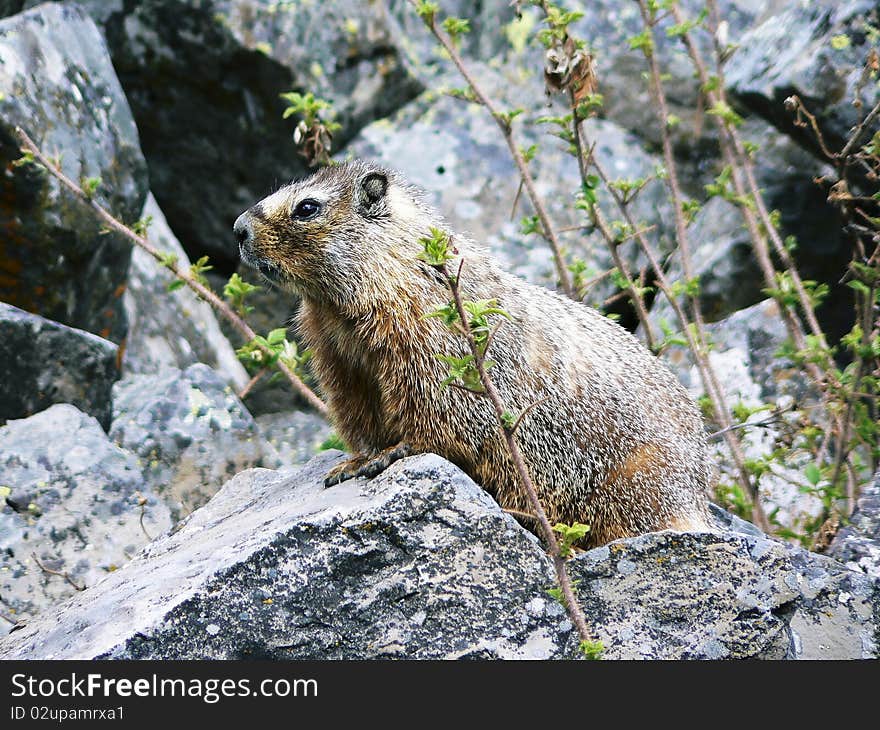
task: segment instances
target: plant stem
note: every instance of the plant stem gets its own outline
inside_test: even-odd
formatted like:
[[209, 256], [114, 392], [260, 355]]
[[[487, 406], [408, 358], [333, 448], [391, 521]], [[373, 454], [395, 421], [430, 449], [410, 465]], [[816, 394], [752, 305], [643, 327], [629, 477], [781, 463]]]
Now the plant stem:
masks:
[[[144, 237], [137, 234], [107, 211], [91, 197], [86, 194], [81, 187], [69, 178], [43, 154], [22, 128], [18, 127], [16, 132], [24, 148], [28, 151], [64, 186], [93, 209], [101, 220], [111, 229], [117, 232], [145, 251], [182, 281], [200, 297], [207, 302], [222, 316], [250, 343], [256, 336], [254, 330], [217, 295], [187, 272], [180, 269], [176, 262], [168, 262], [166, 257]], [[289, 367], [279, 360], [276, 365], [288, 379], [295, 390], [321, 415], [326, 416], [328, 412], [325, 404]], [[267, 348], [259, 347], [270, 358], [273, 354]]]
[[[519, 147], [514, 140], [511, 126], [469, 71], [451, 39], [437, 24], [436, 18], [422, 19], [431, 32], [447, 52], [461, 75], [472, 91], [477, 101], [489, 111], [503, 135], [511, 156], [518, 170], [530, 201], [541, 223], [543, 234], [551, 249], [561, 290], [569, 297], [576, 299], [577, 295], [557, 236], [542, 199], [537, 192], [531, 173]], [[408, 0], [413, 7], [417, 7], [415, 0]]]
[[491, 403], [513, 464], [519, 477], [521, 485], [527, 495], [537, 522], [551, 557], [567, 610], [582, 642], [595, 642], [586, 619], [574, 592], [555, 534], [543, 507], [515, 437], [519, 422], [509, 427], [505, 425], [506, 408], [485, 367], [485, 350], [481, 350], [472, 333], [462, 298], [459, 285], [462, 267], [460, 266], [457, 275], [452, 276], [445, 264], [437, 267], [444, 276], [451, 291], [464, 335], [474, 359], [474, 364], [485, 392]]

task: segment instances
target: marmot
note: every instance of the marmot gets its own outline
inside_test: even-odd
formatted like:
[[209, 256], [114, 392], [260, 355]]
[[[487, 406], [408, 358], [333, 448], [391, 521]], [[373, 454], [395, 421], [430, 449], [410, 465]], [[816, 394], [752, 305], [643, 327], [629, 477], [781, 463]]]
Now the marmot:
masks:
[[[488, 399], [453, 387], [441, 387], [449, 369], [436, 355], [464, 356], [468, 351], [464, 337], [451, 333], [440, 319], [424, 317], [451, 300], [444, 277], [418, 258], [431, 227], [445, 228], [440, 215], [398, 173], [367, 162], [355, 161], [321, 169], [306, 179], [285, 186], [240, 215], [234, 227], [243, 260], [274, 284], [303, 298], [296, 318], [300, 336], [313, 351], [312, 366], [338, 432], [356, 456], [329, 472], [327, 486], [355, 476], [375, 476], [392, 461], [410, 453], [433, 452], [455, 463], [491, 494], [504, 509], [530, 512]], [[509, 412], [516, 414], [540, 400], [524, 419], [516, 435], [550, 522], [587, 523], [591, 529], [585, 543], [592, 547], [620, 538], [663, 529], [710, 530], [707, 493], [713, 474], [701, 414], [673, 374], [626, 330], [593, 309], [502, 271], [482, 247], [457, 234], [453, 242], [464, 264], [460, 285], [464, 299], [495, 299], [509, 315], [494, 337], [487, 356], [496, 363], [489, 372]]]

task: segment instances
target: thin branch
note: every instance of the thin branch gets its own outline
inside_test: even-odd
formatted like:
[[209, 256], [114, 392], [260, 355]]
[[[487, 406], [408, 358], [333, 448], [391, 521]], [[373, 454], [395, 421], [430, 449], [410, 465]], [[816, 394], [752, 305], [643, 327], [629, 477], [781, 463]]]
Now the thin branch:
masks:
[[[256, 334], [253, 329], [216, 294], [190, 274], [180, 269], [176, 262], [172, 262], [158, 249], [113, 216], [92, 198], [85, 193], [81, 187], [69, 178], [43, 154], [22, 128], [18, 127], [16, 133], [24, 148], [28, 151], [65, 187], [94, 210], [102, 221], [111, 229], [117, 232], [145, 251], [187, 285], [201, 298], [206, 301], [220, 314], [249, 342], [255, 340]], [[326, 416], [328, 411], [324, 403], [289, 367], [279, 360], [277, 366], [289, 380], [294, 389], [321, 415]], [[259, 347], [268, 358], [275, 355], [267, 349]]]
[[268, 372], [269, 368], [267, 365], [261, 369], [254, 375], [251, 378], [238, 394], [239, 400], [244, 400], [249, 394], [252, 389], [261, 378]]
[[558, 583], [562, 592], [564, 602], [582, 643], [595, 643], [582, 609], [575, 595], [559, 545], [530, 475], [515, 437], [514, 428], [505, 425], [506, 408], [485, 367], [485, 349], [480, 348], [471, 330], [459, 287], [463, 259], [454, 278], [445, 264], [435, 267], [444, 275], [453, 298], [460, 321], [463, 326], [468, 345], [474, 359], [474, 364], [486, 394], [492, 404], [502, 434], [522, 487], [526, 494], [554, 565]]
[[[530, 170], [513, 136], [511, 124], [487, 95], [468, 69], [451, 38], [438, 26], [436, 19], [433, 15], [427, 18], [422, 18], [426, 26], [445, 49], [461, 75], [470, 88], [477, 101], [489, 111], [503, 135], [532, 205], [541, 223], [544, 235], [551, 249], [561, 289], [569, 297], [576, 298], [570, 273], [566, 264], [559, 241], [544, 204], [536, 189]], [[419, 9], [415, 0], [408, 0], [415, 9]]]
[[61, 577], [77, 591], [84, 591], [87, 586], [81, 586], [74, 581], [67, 572], [61, 572], [49, 569], [40, 562], [35, 553], [31, 552], [31, 557], [41, 571], [47, 574]]

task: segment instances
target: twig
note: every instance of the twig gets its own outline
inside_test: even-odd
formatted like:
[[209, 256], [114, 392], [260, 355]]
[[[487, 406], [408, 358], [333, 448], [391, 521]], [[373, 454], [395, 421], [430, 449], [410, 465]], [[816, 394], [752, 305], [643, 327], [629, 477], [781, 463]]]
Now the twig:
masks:
[[40, 562], [35, 553], [31, 552], [31, 556], [41, 571], [47, 574], [61, 577], [77, 591], [84, 591], [87, 586], [81, 586], [74, 581], [67, 572], [61, 572], [49, 569]]
[[251, 378], [238, 394], [239, 400], [244, 400], [259, 380], [267, 373], [269, 368], [268, 366], [262, 368], [254, 375]]
[[558, 542], [543, 507], [515, 437], [515, 428], [505, 425], [506, 410], [500, 396], [488, 374], [485, 365], [485, 351], [479, 347], [470, 328], [468, 316], [464, 306], [459, 286], [463, 260], [456, 276], [451, 276], [445, 263], [436, 267], [444, 276], [453, 298], [481, 384], [492, 405], [513, 464], [530, 503], [553, 563], [566, 607], [583, 645], [596, 644], [573, 589]]
[[[16, 127], [16, 133], [24, 148], [28, 151], [65, 187], [92, 208], [107, 226], [144, 250], [193, 290], [200, 297], [207, 302], [219, 313], [249, 342], [255, 340], [256, 334], [250, 326], [227, 305], [220, 297], [190, 274], [181, 270], [176, 263], [171, 261], [143, 237], [137, 234], [107, 211], [91, 197], [86, 194], [81, 187], [69, 178], [43, 154], [22, 128]], [[317, 411], [323, 416], [327, 416], [327, 407], [323, 402], [289, 367], [279, 360], [276, 365], [286, 376], [295, 390]], [[260, 346], [261, 351], [269, 358], [275, 355], [267, 349]]]
[[[544, 236], [551, 248], [561, 289], [569, 297], [576, 298], [570, 273], [566, 265], [560, 244], [543, 202], [537, 191], [526, 161], [514, 139], [510, 123], [486, 94], [470, 72], [449, 36], [438, 25], [433, 14], [421, 19], [447, 52], [461, 75], [472, 91], [477, 101], [489, 111], [503, 135], [529, 198], [542, 226]], [[410, 4], [418, 11], [418, 6], [415, 0], [409, 0]]]

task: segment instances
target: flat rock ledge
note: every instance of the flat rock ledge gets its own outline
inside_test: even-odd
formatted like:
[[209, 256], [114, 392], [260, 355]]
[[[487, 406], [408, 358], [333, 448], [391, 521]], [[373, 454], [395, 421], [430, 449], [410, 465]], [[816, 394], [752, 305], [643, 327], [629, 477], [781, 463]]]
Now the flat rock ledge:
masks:
[[[373, 480], [354, 480], [326, 490], [322, 476], [343, 457], [339, 452], [326, 452], [296, 471], [247, 470], [234, 477], [203, 507], [145, 547], [137, 557], [90, 588], [14, 631], [0, 643], [0, 659], [159, 659], [576, 658], [577, 639], [564, 608], [546, 592], [554, 586], [552, 567], [536, 538], [522, 528], [460, 470], [436, 455], [426, 454], [401, 461]], [[828, 559], [719, 522], [718, 533], [655, 533], [620, 541], [579, 555], [568, 564], [588, 620], [611, 658], [877, 658], [880, 596], [877, 580]]]

